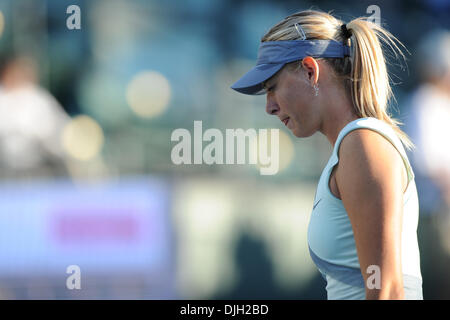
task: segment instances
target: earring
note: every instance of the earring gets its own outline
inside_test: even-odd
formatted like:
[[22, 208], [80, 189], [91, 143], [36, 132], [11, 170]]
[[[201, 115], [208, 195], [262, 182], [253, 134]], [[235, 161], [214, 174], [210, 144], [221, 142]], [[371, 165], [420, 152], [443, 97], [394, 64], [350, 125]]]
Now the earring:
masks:
[[318, 96], [319, 90], [318, 86], [316, 85], [313, 86], [313, 87], [315, 91], [315, 96]]

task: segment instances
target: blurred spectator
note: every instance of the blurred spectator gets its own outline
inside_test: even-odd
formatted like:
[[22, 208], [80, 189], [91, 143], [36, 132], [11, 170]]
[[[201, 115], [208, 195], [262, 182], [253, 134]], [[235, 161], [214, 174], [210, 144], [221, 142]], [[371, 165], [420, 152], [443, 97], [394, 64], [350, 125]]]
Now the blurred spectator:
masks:
[[2, 59], [0, 67], [0, 177], [5, 178], [20, 178], [34, 176], [53, 176], [65, 173], [65, 156], [60, 142], [61, 132], [69, 117], [56, 100], [48, 91], [38, 85], [38, 72], [36, 63], [30, 57], [20, 56], [11, 56]]
[[[448, 124], [450, 120], [450, 31], [438, 30], [429, 35], [421, 44], [418, 51], [418, 64], [423, 82], [413, 94], [410, 103], [414, 125], [410, 126], [411, 134], [418, 148], [414, 154], [414, 161], [417, 173], [430, 179], [439, 189], [441, 196], [440, 202], [433, 199], [433, 203], [439, 203], [450, 208], [450, 148], [446, 147], [445, 138], [450, 137], [450, 128]], [[431, 211], [439, 209], [431, 205], [426, 207]]]
[[[412, 157], [414, 167], [419, 198], [421, 217], [419, 228], [422, 232], [422, 236], [419, 235], [421, 247], [426, 254], [426, 259], [422, 259], [422, 268], [429, 278], [424, 278], [424, 297], [431, 299], [448, 299], [450, 295], [450, 280], [447, 274], [450, 261], [450, 152], [447, 140], [450, 134], [450, 32], [445, 30], [436, 30], [423, 39], [416, 53], [417, 63], [422, 82], [412, 94], [408, 105], [411, 109], [411, 117], [409, 121], [407, 130], [417, 147]], [[432, 296], [428, 294], [428, 288], [433, 288]]]

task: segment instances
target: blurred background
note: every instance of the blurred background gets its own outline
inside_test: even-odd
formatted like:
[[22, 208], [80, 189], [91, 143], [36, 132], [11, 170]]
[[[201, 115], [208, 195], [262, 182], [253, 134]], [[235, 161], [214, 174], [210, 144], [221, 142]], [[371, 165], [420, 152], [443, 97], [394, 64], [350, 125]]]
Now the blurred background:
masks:
[[[382, 24], [403, 42], [411, 54], [407, 56], [408, 69], [402, 68], [394, 61], [390, 64], [397, 102], [391, 110], [418, 148], [409, 154], [414, 165], [420, 204], [419, 239], [425, 299], [450, 299], [450, 147], [450, 0], [382, 1], [277, 1], [175, 0], [171, 1], [117, 0], [0, 0], [0, 299], [326, 299], [325, 283], [310, 259], [307, 245], [306, 232], [318, 178], [330, 155], [331, 146], [320, 133], [306, 139], [296, 139], [282, 124], [265, 113], [265, 96], [243, 96], [231, 90], [229, 86], [254, 64], [260, 39], [269, 28], [289, 14], [310, 8], [331, 11], [346, 22], [357, 16], [372, 16], [367, 7], [378, 5]], [[194, 120], [201, 120], [204, 128], [280, 129], [280, 169], [277, 175], [260, 175], [257, 165], [176, 165], [171, 162], [172, 131], [182, 127], [193, 133]], [[81, 271], [81, 290], [69, 290], [66, 286], [69, 265], [78, 265]], [[80, 7], [80, 29], [69, 29], [67, 25], [75, 11], [66, 11], [71, 4]]]

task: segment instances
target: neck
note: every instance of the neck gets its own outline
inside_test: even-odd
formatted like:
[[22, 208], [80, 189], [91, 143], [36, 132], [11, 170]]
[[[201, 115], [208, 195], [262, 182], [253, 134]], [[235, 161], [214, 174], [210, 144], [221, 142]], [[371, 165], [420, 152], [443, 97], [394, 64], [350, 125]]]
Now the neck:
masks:
[[337, 90], [330, 95], [324, 96], [324, 101], [328, 101], [328, 103], [324, 105], [324, 112], [323, 119], [321, 127], [319, 131], [326, 136], [328, 140], [334, 148], [335, 143], [340, 132], [348, 123], [359, 118], [354, 110], [352, 100], [347, 96], [343, 90]]

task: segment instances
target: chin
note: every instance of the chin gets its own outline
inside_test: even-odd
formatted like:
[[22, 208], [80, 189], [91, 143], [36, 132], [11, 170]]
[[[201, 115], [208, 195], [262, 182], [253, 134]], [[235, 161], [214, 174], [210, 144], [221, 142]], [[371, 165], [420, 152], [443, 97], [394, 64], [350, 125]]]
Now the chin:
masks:
[[293, 135], [298, 138], [306, 138], [312, 136], [314, 133], [315, 132], [309, 133], [302, 132], [298, 130], [292, 130]]

